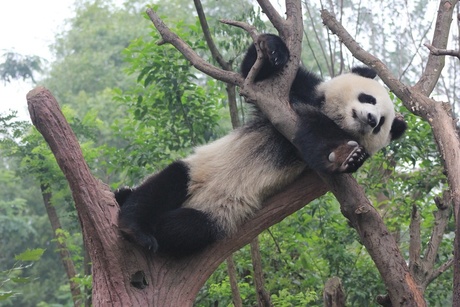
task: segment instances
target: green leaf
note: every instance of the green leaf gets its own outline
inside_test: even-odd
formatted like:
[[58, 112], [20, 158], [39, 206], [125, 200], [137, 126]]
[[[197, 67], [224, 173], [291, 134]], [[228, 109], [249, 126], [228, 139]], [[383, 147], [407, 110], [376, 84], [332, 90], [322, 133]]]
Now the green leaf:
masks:
[[45, 249], [38, 248], [36, 249], [28, 249], [24, 252], [20, 254], [15, 256], [15, 260], [22, 261], [38, 261], [44, 253]]
[[29, 277], [13, 277], [15, 278], [11, 278], [11, 282], [12, 281], [16, 283], [27, 283], [31, 281], [33, 279]]
[[16, 294], [15, 292], [9, 291], [7, 292], [0, 292], [0, 301], [5, 300], [6, 300]]

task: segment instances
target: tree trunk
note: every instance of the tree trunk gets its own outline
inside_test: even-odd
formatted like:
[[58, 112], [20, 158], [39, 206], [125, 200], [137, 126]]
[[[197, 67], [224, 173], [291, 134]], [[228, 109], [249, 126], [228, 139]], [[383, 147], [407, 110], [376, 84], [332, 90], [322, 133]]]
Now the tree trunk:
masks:
[[328, 279], [324, 287], [323, 296], [323, 307], [344, 307], [346, 301], [344, 292], [340, 278], [336, 277], [331, 277], [333, 278]]

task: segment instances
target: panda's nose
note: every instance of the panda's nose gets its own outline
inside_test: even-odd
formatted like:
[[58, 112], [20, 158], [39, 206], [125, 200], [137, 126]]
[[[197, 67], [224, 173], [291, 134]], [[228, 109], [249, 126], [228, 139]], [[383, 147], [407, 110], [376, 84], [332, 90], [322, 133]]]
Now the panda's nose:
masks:
[[376, 118], [373, 114], [369, 113], [368, 114], [367, 116], [368, 120], [368, 124], [373, 128], [375, 128], [376, 127], [378, 123]]

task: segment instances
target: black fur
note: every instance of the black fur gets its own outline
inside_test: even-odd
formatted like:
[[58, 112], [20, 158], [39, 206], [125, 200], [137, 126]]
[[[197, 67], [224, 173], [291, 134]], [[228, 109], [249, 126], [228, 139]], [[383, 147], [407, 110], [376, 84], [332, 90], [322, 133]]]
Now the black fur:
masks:
[[[161, 252], [170, 253], [174, 250], [173, 255], [185, 255], [190, 254], [192, 249], [199, 250], [215, 241], [219, 233], [219, 229], [204, 213], [191, 209], [180, 208], [187, 198], [187, 189], [189, 181], [189, 169], [183, 162], [178, 161], [173, 163], [160, 172], [150, 177], [135, 189], [121, 188], [115, 192], [115, 197], [121, 208], [119, 215], [119, 228], [126, 238], [155, 252], [159, 250]], [[174, 247], [173, 242], [183, 242], [189, 244], [182, 244], [178, 247]]]

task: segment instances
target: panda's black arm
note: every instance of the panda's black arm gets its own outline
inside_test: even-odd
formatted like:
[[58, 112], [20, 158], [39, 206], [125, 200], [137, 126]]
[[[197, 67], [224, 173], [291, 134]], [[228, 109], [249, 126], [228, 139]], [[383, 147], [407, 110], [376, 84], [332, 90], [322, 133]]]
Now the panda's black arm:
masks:
[[302, 110], [299, 117], [299, 128], [294, 138], [296, 144], [302, 158], [310, 168], [323, 173], [334, 173], [355, 172], [364, 162], [369, 156], [350, 134], [341, 129], [335, 122], [311, 106], [302, 106]]

